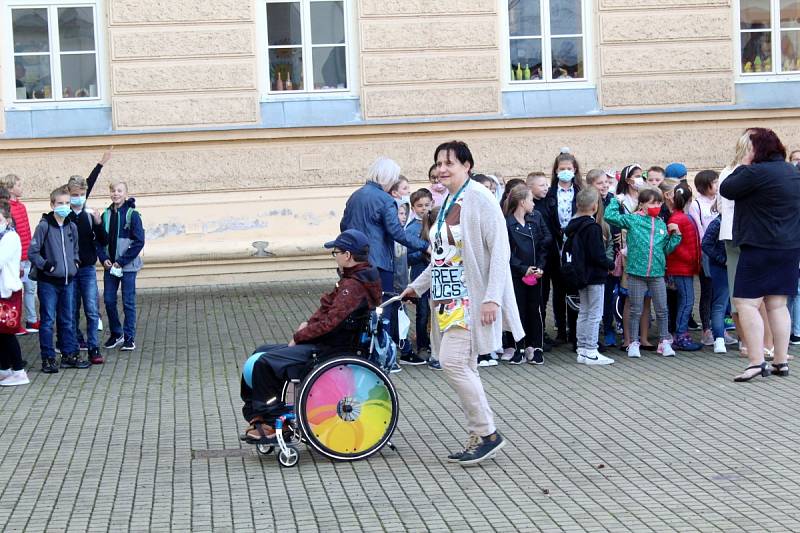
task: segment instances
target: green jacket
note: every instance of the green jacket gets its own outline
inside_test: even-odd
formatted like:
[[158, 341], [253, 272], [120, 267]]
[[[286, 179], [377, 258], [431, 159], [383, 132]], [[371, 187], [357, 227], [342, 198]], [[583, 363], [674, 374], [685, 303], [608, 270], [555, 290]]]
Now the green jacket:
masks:
[[681, 240], [681, 235], [668, 233], [666, 225], [660, 217], [651, 217], [646, 215], [621, 213], [618, 201], [614, 196], [605, 212], [605, 220], [612, 225], [627, 230], [627, 253], [626, 272], [630, 275], [645, 277], [664, 277], [666, 268], [666, 256], [676, 248]]

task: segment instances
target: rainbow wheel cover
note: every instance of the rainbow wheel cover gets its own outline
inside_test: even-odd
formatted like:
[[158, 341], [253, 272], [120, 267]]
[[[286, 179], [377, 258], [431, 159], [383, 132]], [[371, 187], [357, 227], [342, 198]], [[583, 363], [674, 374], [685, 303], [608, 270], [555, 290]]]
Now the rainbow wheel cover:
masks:
[[342, 362], [327, 367], [318, 374], [304, 396], [303, 409], [307, 435], [326, 450], [337, 457], [361, 457], [383, 444], [392, 430], [396, 417], [392, 394], [383, 376], [368, 366], [359, 362]]

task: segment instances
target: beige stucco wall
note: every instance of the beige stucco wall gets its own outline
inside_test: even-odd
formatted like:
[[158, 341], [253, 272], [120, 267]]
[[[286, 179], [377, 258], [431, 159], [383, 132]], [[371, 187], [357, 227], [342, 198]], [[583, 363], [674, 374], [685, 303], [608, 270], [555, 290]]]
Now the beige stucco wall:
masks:
[[[561, 146], [570, 145], [585, 171], [592, 167], [619, 168], [634, 161], [647, 165], [683, 161], [692, 172], [707, 168], [721, 169], [731, 157], [734, 143], [745, 127], [755, 125], [772, 126], [791, 147], [800, 144], [800, 110], [774, 111], [767, 117], [761, 112], [720, 112], [584, 117], [569, 119], [500, 120], [377, 126], [139, 135], [119, 136], [112, 161], [106, 166], [89, 205], [100, 208], [108, 202], [106, 182], [110, 177], [126, 179], [143, 215], [148, 237], [142, 283], [148, 285], [202, 284], [267, 279], [329, 275], [331, 264], [320, 245], [336, 235], [347, 196], [363, 182], [364, 170], [375, 157], [384, 154], [397, 160], [416, 186], [422, 185], [436, 144], [455, 137], [467, 140], [474, 154], [478, 170], [519, 178], [534, 170], [548, 171]], [[46, 207], [45, 194], [72, 174], [88, 174], [109, 140], [105, 138], [46, 140], [0, 143], [0, 168], [12, 170], [23, 177], [33, 222]]]
[[601, 104], [606, 108], [632, 108], [698, 105], [731, 104], [735, 98], [733, 63], [733, 9], [729, 0], [598, 0], [599, 83]]
[[109, 58], [111, 73], [111, 98], [114, 128], [122, 130], [188, 126], [208, 126], [257, 123], [259, 119], [255, 46], [254, 2], [243, 0], [223, 0], [211, 2], [165, 2], [161, 0], [109, 0], [108, 10]]

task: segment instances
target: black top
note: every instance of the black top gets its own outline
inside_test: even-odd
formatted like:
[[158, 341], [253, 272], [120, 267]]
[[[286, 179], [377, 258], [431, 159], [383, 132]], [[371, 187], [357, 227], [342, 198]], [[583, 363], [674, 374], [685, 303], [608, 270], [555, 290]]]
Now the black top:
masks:
[[[92, 216], [86, 212], [84, 207], [79, 213], [71, 212], [66, 218], [77, 225], [80, 267], [93, 266], [97, 261], [96, 242], [104, 247], [107, 243], [107, 236], [103, 224], [96, 224]], [[87, 179], [87, 185], [86, 198], [88, 199], [102, 169], [102, 165], [97, 164]]]
[[574, 217], [570, 222], [565, 231], [566, 236], [573, 240], [571, 246], [574, 259], [580, 258], [583, 267], [584, 279], [588, 285], [605, 283], [610, 271], [614, 268], [614, 263], [607, 258], [603, 237], [602, 229], [592, 216], [587, 216]]
[[[547, 226], [552, 238], [552, 242], [549, 251], [551, 256], [559, 256], [559, 251], [563, 246], [564, 235], [561, 229], [558, 214], [558, 204], [557, 191], [558, 185], [550, 188], [546, 196], [541, 200], [535, 202], [535, 209], [541, 213]], [[576, 190], [572, 200], [572, 213], [576, 213], [576, 204], [577, 192]]]
[[769, 161], [739, 167], [723, 181], [720, 187], [720, 195], [736, 202], [735, 206], [733, 226], [733, 238], [735, 246], [750, 246], [764, 248], [787, 250], [800, 248], [800, 171], [777, 155]]
[[511, 253], [510, 265], [512, 276], [519, 278], [525, 276], [528, 268], [535, 267], [543, 270], [546, 266], [547, 254], [547, 248], [550, 243], [550, 237], [540, 213], [535, 211], [526, 217], [524, 225], [520, 224], [512, 213], [506, 217]]

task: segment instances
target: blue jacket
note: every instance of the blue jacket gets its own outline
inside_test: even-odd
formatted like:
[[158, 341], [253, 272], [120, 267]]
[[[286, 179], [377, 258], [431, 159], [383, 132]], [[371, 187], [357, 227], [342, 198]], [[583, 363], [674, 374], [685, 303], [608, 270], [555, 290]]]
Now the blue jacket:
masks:
[[429, 244], [419, 237], [411, 238], [407, 236], [399, 222], [396, 201], [375, 182], [368, 182], [352, 194], [347, 202], [340, 225], [340, 232], [349, 229], [356, 229], [366, 234], [370, 243], [369, 262], [378, 269], [386, 271], [394, 271], [394, 249], [393, 245], [395, 241], [407, 247], [410, 252], [428, 249]]
[[721, 219], [718, 215], [708, 226], [703, 237], [701, 245], [702, 252], [708, 257], [709, 261], [717, 266], [722, 267], [726, 267], [727, 258], [725, 245], [723, 241], [719, 239], [719, 235], [721, 224]]
[[[417, 250], [419, 251], [409, 252], [407, 256], [407, 260], [410, 271], [410, 280], [412, 281], [424, 271], [430, 262], [430, 258], [424, 253], [424, 250]], [[416, 237], [420, 237], [422, 228], [422, 222], [417, 217], [410, 221], [405, 228], [406, 237], [410, 239]]]
[[[145, 243], [145, 234], [140, 214], [135, 208], [135, 198], [129, 198], [117, 211], [112, 204], [105, 210], [102, 217], [104, 228], [106, 230], [108, 243], [116, 238], [116, 258], [110, 258], [108, 245], [97, 244], [97, 254], [101, 263], [107, 260], [118, 263], [124, 272], [136, 272], [141, 269], [143, 263], [140, 255]], [[111, 233], [111, 217], [117, 217], [116, 226], [116, 234]]]

